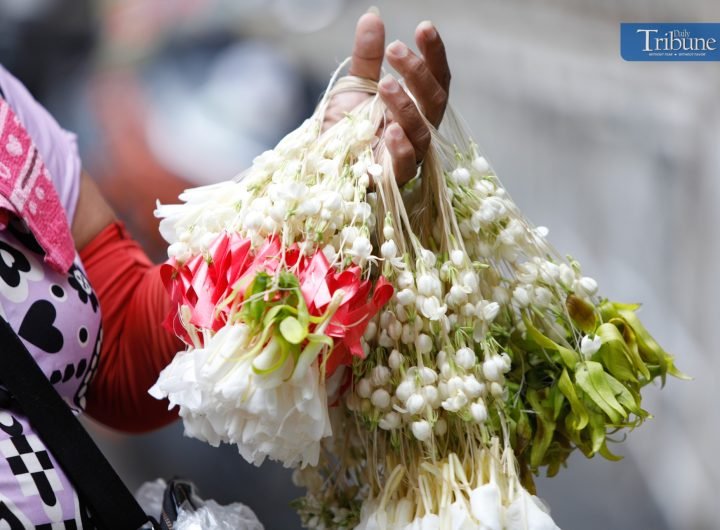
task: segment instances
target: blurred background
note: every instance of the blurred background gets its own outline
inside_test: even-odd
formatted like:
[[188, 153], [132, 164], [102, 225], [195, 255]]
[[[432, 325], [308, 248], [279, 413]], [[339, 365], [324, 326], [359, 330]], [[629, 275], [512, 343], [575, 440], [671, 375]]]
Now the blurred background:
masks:
[[[663, 346], [676, 354], [678, 367], [696, 378], [692, 384], [669, 379], [665, 389], [647, 388], [645, 406], [655, 415], [616, 449], [626, 457], [619, 464], [576, 455], [558, 477], [538, 480], [539, 494], [549, 502], [558, 525], [566, 529], [710, 529], [720, 527], [716, 519], [720, 465], [716, 450], [720, 437], [720, 356], [715, 332], [720, 326], [720, 207], [720, 70], [717, 63], [627, 63], [619, 55], [619, 21], [720, 21], [720, 4], [715, 0], [618, 0], [600, 3], [589, 0], [454, 0], [390, 0], [376, 2], [386, 23], [388, 41], [398, 38], [410, 43], [416, 23], [431, 18], [444, 37], [453, 73], [451, 99], [518, 204], [535, 223], [549, 226], [554, 245], [577, 258], [609, 298], [645, 302], [641, 317]], [[350, 51], [355, 21], [370, 5], [357, 0], [0, 0], [0, 59], [66, 127], [78, 133], [84, 163], [133, 232], [157, 261], [166, 255], [152, 215], [155, 199], [172, 203], [182, 188], [231, 178], [310, 114], [331, 72]], [[182, 475], [196, 480], [204, 496], [227, 502], [241, 500], [253, 508], [268, 530], [300, 528], [288, 501], [300, 495], [284, 469], [266, 463], [260, 470], [245, 463], [231, 446], [216, 449], [183, 437], [181, 424], [158, 432], [130, 438], [91, 425], [92, 432], [132, 488], [160, 476]]]

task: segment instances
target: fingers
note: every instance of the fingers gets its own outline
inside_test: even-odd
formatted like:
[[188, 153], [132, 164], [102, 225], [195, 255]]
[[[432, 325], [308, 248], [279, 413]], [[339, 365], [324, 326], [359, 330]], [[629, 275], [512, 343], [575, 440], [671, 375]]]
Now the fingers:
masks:
[[378, 80], [380, 75], [381, 67], [384, 55], [385, 37], [384, 25], [379, 16], [373, 13], [367, 13], [360, 17], [356, 26], [355, 38], [353, 47], [351, 63], [349, 70], [350, 75]]
[[451, 75], [449, 66], [447, 60], [444, 44], [436, 29], [430, 21], [424, 21], [419, 24], [416, 30], [415, 35], [416, 42], [428, 68], [443, 89], [448, 93], [450, 85]]
[[420, 112], [415, 104], [396, 79], [387, 74], [380, 82], [378, 86], [380, 96], [387, 106], [395, 120], [412, 146], [414, 154], [413, 166], [416, 161], [422, 160], [430, 144], [431, 138], [431, 133], [422, 118]]
[[392, 159], [393, 164], [393, 168], [397, 182], [401, 186], [414, 177], [417, 169], [415, 151], [411, 142], [406, 135], [402, 127], [396, 123], [392, 123], [386, 128], [385, 135], [385, 143]]
[[406, 84], [417, 100], [424, 114], [433, 125], [437, 126], [441, 120], [444, 112], [447, 100], [447, 94], [428, 67], [424, 60], [411, 51], [407, 46], [399, 41], [395, 41], [388, 46], [386, 53], [389, 62], [393, 67], [404, 79]]

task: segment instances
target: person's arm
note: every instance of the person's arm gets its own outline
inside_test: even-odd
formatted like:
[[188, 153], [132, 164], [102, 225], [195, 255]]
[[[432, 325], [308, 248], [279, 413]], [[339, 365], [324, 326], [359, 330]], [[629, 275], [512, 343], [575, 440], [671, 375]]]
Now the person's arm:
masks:
[[148, 395], [147, 390], [156, 380], [159, 373], [184, 346], [180, 340], [160, 325], [171, 309], [170, 301], [160, 280], [159, 267], [152, 264], [138, 244], [125, 230], [89, 175], [83, 171], [75, 216], [72, 225], [72, 233], [89, 279], [98, 297], [102, 314], [103, 332], [100, 361], [88, 392], [87, 413], [105, 425], [127, 432], [142, 432], [163, 426], [176, 418], [176, 411], [167, 411], [167, 402], [159, 401]]

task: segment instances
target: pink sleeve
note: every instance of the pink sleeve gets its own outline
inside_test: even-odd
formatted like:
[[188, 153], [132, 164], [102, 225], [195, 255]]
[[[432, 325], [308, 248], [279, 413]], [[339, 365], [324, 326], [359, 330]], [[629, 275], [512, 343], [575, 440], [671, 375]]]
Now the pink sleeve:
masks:
[[78, 196], [82, 164], [79, 156], [75, 134], [64, 130], [42, 105], [36, 101], [21, 82], [13, 76], [0, 64], [0, 90], [6, 100], [25, 127], [37, 147], [45, 165], [50, 173], [61, 202], [67, 214], [68, 222], [72, 224]]

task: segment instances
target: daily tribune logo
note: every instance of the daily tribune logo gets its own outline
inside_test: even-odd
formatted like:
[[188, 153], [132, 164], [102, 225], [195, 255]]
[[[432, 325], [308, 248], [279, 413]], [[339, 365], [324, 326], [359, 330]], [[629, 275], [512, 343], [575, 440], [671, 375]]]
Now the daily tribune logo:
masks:
[[720, 23], [621, 23], [621, 56], [628, 61], [720, 61]]

